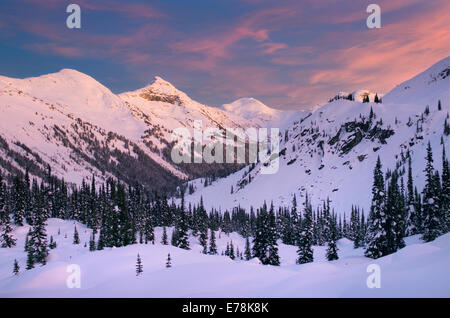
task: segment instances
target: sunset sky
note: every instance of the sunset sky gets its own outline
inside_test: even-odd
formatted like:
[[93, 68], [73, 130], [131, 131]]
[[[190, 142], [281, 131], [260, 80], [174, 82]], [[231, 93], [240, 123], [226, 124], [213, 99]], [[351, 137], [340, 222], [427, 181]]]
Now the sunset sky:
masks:
[[[243, 97], [255, 97], [271, 107], [283, 109], [305, 109], [325, 101], [337, 92], [366, 88], [375, 92], [384, 93], [450, 54], [450, 0], [382, 0], [366, 1], [332, 0], [328, 1], [306, 0], [156, 0], [149, 1], [89, 0], [1, 0], [0, 5], [0, 75], [23, 78], [55, 72], [63, 68], [73, 68], [92, 76], [116, 93], [140, 88], [150, 83], [155, 75], [159, 75], [200, 102], [215, 106]], [[66, 6], [71, 3], [79, 4], [82, 11], [82, 28], [78, 30], [66, 28]], [[366, 25], [366, 8], [371, 2], [381, 6], [381, 29], [368, 29]]]

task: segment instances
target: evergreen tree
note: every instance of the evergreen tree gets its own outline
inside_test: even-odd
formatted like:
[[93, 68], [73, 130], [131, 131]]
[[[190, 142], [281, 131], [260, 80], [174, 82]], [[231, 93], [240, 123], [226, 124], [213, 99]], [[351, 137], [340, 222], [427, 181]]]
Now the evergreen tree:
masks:
[[450, 173], [449, 162], [446, 156], [445, 148], [445, 144], [443, 144], [442, 153], [442, 189], [441, 200], [443, 217], [443, 232], [445, 233], [450, 231]]
[[28, 242], [28, 246], [27, 250], [31, 253], [33, 264], [38, 263], [45, 265], [48, 255], [47, 237], [46, 230], [46, 214], [42, 210], [42, 199], [39, 198], [37, 202], [35, 202], [35, 212], [33, 220], [33, 225]]
[[73, 243], [74, 244], [80, 244], [79, 234], [78, 233], [76, 225], [74, 228]]
[[143, 272], [143, 266], [141, 258], [139, 254], [137, 254], [136, 271], [136, 276], [140, 276]]
[[51, 249], [55, 249], [57, 246], [56, 242], [54, 241], [53, 236], [50, 236], [49, 248]]
[[170, 254], [169, 252], [166, 263], [166, 268], [168, 268], [172, 267], [171, 260], [172, 260], [170, 256]]
[[331, 218], [330, 228], [330, 234], [328, 240], [328, 245], [327, 249], [326, 254], [328, 261], [331, 261], [336, 260], [339, 258], [337, 253], [338, 249], [337, 244], [338, 236], [336, 222], [335, 218]]
[[313, 262], [313, 251], [312, 247], [313, 241], [313, 234], [312, 211], [312, 207], [309, 201], [308, 196], [306, 194], [304, 215], [302, 223], [302, 230], [299, 236], [298, 241], [298, 248], [297, 253], [298, 255], [297, 264], [303, 264]]
[[229, 246], [229, 254], [228, 256], [233, 260], [235, 259], [235, 255], [234, 248], [232, 240]]
[[269, 224], [268, 216], [267, 207], [266, 203], [264, 202], [263, 206], [260, 210], [257, 216], [256, 221], [256, 228], [255, 235], [253, 241], [253, 256], [259, 259], [263, 265], [268, 263], [268, 251], [269, 239], [268, 235], [269, 235], [267, 228]]
[[271, 207], [269, 213], [269, 221], [268, 234], [267, 232], [268, 238], [268, 255], [267, 264], [270, 265], [279, 266], [280, 262], [278, 254], [277, 239], [277, 233], [275, 216], [273, 203], [272, 202]]
[[246, 240], [245, 249], [245, 253], [244, 251], [245, 258], [247, 261], [251, 259], [252, 257], [250, 245], [249, 239], [247, 236]]
[[186, 213], [183, 211], [181, 211], [177, 231], [177, 235], [178, 247], [184, 249], [188, 250], [190, 249], [189, 245], [188, 234], [188, 227], [186, 217]]
[[12, 234], [13, 230], [10, 223], [10, 217], [7, 209], [6, 200], [6, 191], [7, 193], [6, 186], [2, 180], [1, 173], [0, 175], [0, 237], [1, 247], [6, 248], [10, 248], [16, 245], [16, 241]]
[[27, 264], [26, 269], [29, 270], [33, 268], [34, 268], [34, 261], [33, 250], [30, 248], [28, 248], [27, 255]]
[[374, 100], [375, 103], [379, 103], [380, 101], [380, 100], [377, 94], [376, 93]]
[[168, 245], [168, 238], [166, 228], [164, 225], [163, 230], [162, 239], [161, 243], [164, 245]]
[[385, 197], [384, 178], [381, 169], [382, 167], [380, 158], [378, 157], [374, 173], [374, 179], [372, 189], [372, 199], [369, 218], [369, 224], [367, 236], [367, 247], [365, 251], [365, 256], [375, 259], [388, 254], [388, 241], [386, 229], [387, 218], [385, 211], [385, 204], [386, 200]]
[[95, 251], [96, 249], [95, 240], [95, 236], [94, 232], [93, 232], [90, 239], [89, 244], [89, 250], [91, 251]]
[[209, 253], [210, 255], [214, 255], [218, 254], [217, 249], [216, 243], [215, 232], [212, 228], [211, 230], [210, 241], [209, 249]]
[[426, 243], [432, 241], [441, 234], [441, 216], [439, 202], [439, 183], [437, 185], [434, 171], [432, 151], [430, 143], [428, 143], [426, 160], [427, 160], [425, 171], [425, 186], [422, 193], [423, 195], [423, 201], [422, 208], [424, 219], [424, 232], [422, 238]]
[[20, 270], [20, 267], [16, 259], [14, 261], [13, 269], [13, 273], [14, 275], [18, 275]]

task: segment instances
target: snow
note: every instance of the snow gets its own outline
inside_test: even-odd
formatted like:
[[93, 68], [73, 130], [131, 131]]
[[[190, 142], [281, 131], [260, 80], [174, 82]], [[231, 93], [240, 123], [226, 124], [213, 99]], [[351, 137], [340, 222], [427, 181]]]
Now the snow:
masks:
[[[296, 248], [279, 243], [281, 266], [263, 266], [255, 259], [250, 261], [232, 260], [224, 256], [203, 255], [197, 238], [190, 237], [191, 250], [185, 250], [161, 244], [162, 228], [156, 228], [156, 245], [139, 244], [117, 248], [108, 248], [102, 251], [89, 252], [89, 248], [82, 247], [88, 242], [91, 231], [80, 224], [76, 223], [80, 237], [81, 245], [72, 245], [74, 222], [49, 218], [47, 230], [57, 242], [57, 249], [51, 250], [48, 264], [25, 271], [26, 254], [23, 250], [25, 236], [28, 230], [27, 226], [16, 228], [14, 234], [18, 241], [17, 246], [10, 249], [0, 248], [0, 297], [450, 297], [450, 291], [450, 234], [446, 234], [429, 243], [423, 243], [417, 235], [406, 239], [407, 246], [394, 254], [375, 260], [364, 257], [362, 249], [353, 249], [353, 242], [343, 239], [338, 242], [339, 261], [328, 262], [325, 258], [325, 247], [314, 246], [314, 263], [295, 265]], [[227, 242], [233, 241], [234, 246], [244, 251], [245, 239], [235, 233], [229, 234], [217, 233], [217, 242], [219, 253], [225, 249]], [[371, 264], [378, 264], [381, 270], [381, 289], [369, 289], [365, 283], [369, 275], [366, 268]], [[81, 270], [81, 288], [68, 288], [66, 282], [71, 273], [66, 270], [70, 264], [78, 264]], [[138, 252], [141, 256], [144, 272], [136, 278], [135, 265]], [[21, 268], [19, 276], [11, 275], [14, 259], [18, 260]], [[172, 268], [164, 268], [168, 252], [172, 259]], [[168, 229], [169, 238], [172, 232]]]
[[303, 111], [288, 111], [278, 110], [267, 106], [260, 101], [254, 98], [241, 98], [231, 103], [222, 105], [221, 108], [228, 113], [236, 115], [247, 120], [252, 120], [262, 127], [276, 127], [281, 128], [287, 126], [293, 122], [293, 118], [302, 117], [306, 113]]
[[[421, 191], [424, 185], [424, 173], [427, 143], [430, 142], [434, 153], [434, 167], [441, 172], [442, 164], [442, 149], [441, 138], [446, 117], [450, 108], [450, 76], [443, 78], [437, 75], [449, 67], [450, 57], [439, 62], [435, 65], [407, 82], [410, 87], [407, 94], [399, 93], [400, 86], [394, 89], [383, 97], [383, 103], [365, 103], [340, 99], [324, 105], [313, 112], [310, 116], [305, 114], [302, 119], [288, 128], [289, 141], [280, 143], [280, 150], [286, 148], [286, 154], [280, 156], [279, 170], [274, 174], [260, 174], [260, 164], [251, 172], [252, 182], [243, 187], [239, 187], [240, 182], [247, 177], [248, 167], [214, 183], [205, 188], [201, 179], [190, 182], [197, 188], [194, 193], [185, 197], [186, 201], [197, 205], [202, 196], [206, 209], [230, 210], [239, 205], [245, 209], [261, 207], [264, 203], [273, 201], [275, 206], [290, 206], [295, 193], [299, 204], [303, 203], [307, 192], [314, 206], [320, 204], [329, 197], [332, 206], [338, 214], [350, 213], [352, 205], [357, 204], [368, 214], [370, 206], [373, 170], [379, 155], [385, 172], [388, 168], [392, 170], [409, 149], [412, 157], [412, 168], [415, 185]], [[337, 134], [342, 124], [360, 119], [360, 115], [368, 118], [371, 108], [376, 116], [375, 121], [383, 119], [382, 129], [391, 129], [395, 132], [384, 144], [377, 140], [364, 139], [347, 153], [343, 154], [327, 142]], [[317, 140], [324, 139], [324, 152], [320, 151], [318, 144], [313, 142], [310, 134], [302, 136], [303, 130], [318, 127], [320, 135]], [[424, 117], [422, 131], [416, 132], [416, 124], [420, 119], [426, 107], [422, 101], [429, 101], [430, 115]], [[341, 132], [341, 140], [351, 139], [352, 133]], [[449, 136], [443, 136], [444, 144], [449, 145]], [[442, 110], [438, 111], [438, 99], [442, 104]], [[401, 165], [407, 170], [407, 161]], [[414, 124], [408, 125], [410, 119]]]
[[[186, 127], [193, 130], [194, 121], [201, 121], [204, 129], [211, 127], [238, 128], [260, 127], [261, 123], [257, 118], [247, 120], [237, 115], [225, 112], [217, 108], [204, 105], [193, 100], [189, 96], [158, 76], [153, 83], [141, 89], [117, 95], [93, 78], [76, 70], [64, 69], [56, 73], [31, 78], [17, 79], [0, 76], [0, 135], [16, 151], [24, 152], [13, 144], [20, 141], [40, 156], [46, 164], [50, 164], [55, 175], [69, 182], [80, 184], [83, 178], [87, 179], [94, 174], [98, 181], [103, 181], [110, 175], [105, 175], [95, 167], [81, 157], [73, 155], [73, 150], [55, 137], [54, 129], [59, 128], [82, 153], [92, 158], [88, 145], [80, 139], [78, 119], [92, 127], [91, 131], [100, 143], [108, 144], [107, 134], [111, 132], [124, 137], [137, 145], [145, 153], [165, 169], [182, 179], [189, 177], [169, 160], [160, 155], [166, 144], [172, 141], [172, 131], [177, 128]], [[148, 91], [161, 97], [177, 97], [178, 101], [173, 104], [167, 101], [148, 100], [140, 96]], [[123, 143], [107, 145], [128, 153], [128, 149], [123, 148]], [[156, 148], [149, 148], [148, 143]], [[136, 157], [132, 150], [130, 155]], [[6, 153], [1, 155], [7, 157]]]

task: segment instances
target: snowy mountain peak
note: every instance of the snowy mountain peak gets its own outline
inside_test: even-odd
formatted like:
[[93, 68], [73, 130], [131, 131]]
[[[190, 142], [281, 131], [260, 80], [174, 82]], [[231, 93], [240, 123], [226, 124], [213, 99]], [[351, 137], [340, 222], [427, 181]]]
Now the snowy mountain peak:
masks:
[[421, 73], [409, 80], [404, 82], [393, 89], [384, 97], [385, 101], [396, 103], [403, 103], [413, 102], [425, 105], [431, 105], [437, 103], [436, 96], [440, 96], [444, 95], [448, 99], [450, 95], [450, 86], [448, 80], [450, 77], [450, 56], [448, 56]]
[[221, 107], [226, 111], [243, 117], [246, 119], [250, 119], [256, 116], [261, 116], [269, 118], [275, 116], [278, 111], [274, 109], [267, 106], [260, 101], [254, 98], [241, 98], [229, 104], [225, 104]]

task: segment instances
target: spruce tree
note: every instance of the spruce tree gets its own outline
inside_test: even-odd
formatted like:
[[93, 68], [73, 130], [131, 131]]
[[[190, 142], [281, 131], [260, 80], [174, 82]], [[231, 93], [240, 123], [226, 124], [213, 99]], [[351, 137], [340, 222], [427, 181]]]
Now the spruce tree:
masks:
[[27, 263], [26, 270], [30, 270], [30, 269], [34, 268], [34, 259], [33, 252], [32, 248], [28, 248], [27, 255]]
[[13, 273], [14, 275], [18, 275], [20, 270], [20, 267], [16, 259], [14, 261], [13, 269]]
[[208, 253], [211, 255], [215, 255], [218, 254], [217, 249], [216, 243], [215, 232], [212, 228], [211, 230], [210, 240], [209, 251]]
[[235, 259], [235, 255], [234, 248], [232, 240], [229, 246], [229, 254], [228, 256], [233, 260]]
[[95, 240], [95, 236], [94, 232], [93, 232], [90, 238], [89, 245], [89, 250], [91, 251], [95, 251], [96, 249]]
[[299, 235], [298, 242], [298, 247], [297, 252], [298, 256], [297, 260], [297, 264], [303, 264], [313, 262], [313, 251], [312, 247], [313, 241], [313, 228], [312, 211], [312, 207], [309, 202], [308, 195], [306, 194], [304, 215], [302, 223], [302, 230]]
[[181, 211], [179, 221], [177, 235], [178, 243], [178, 247], [184, 249], [188, 250], [190, 249], [189, 245], [188, 234], [188, 227], [186, 217], [186, 213], [183, 211]]
[[443, 217], [443, 223], [442, 221], [443, 229], [443, 233], [446, 233], [450, 231], [450, 173], [449, 162], [446, 156], [445, 148], [445, 144], [443, 144], [442, 153], [442, 189], [441, 200]]
[[136, 276], [140, 276], [143, 272], [143, 266], [141, 258], [139, 254], [137, 254], [136, 271]]
[[436, 181], [433, 164], [433, 160], [432, 151], [430, 143], [428, 143], [426, 160], [427, 160], [425, 171], [425, 186], [422, 193], [423, 195], [422, 199], [423, 201], [422, 208], [424, 219], [424, 232], [422, 238], [426, 243], [432, 241], [441, 234], [441, 224], [440, 226], [441, 216], [439, 202], [439, 186]]
[[172, 267], [171, 260], [172, 260], [170, 256], [170, 254], [169, 252], [166, 263], [166, 268], [168, 268]]
[[253, 256], [259, 259], [263, 265], [268, 263], [268, 257], [269, 233], [268, 229], [269, 224], [269, 220], [266, 203], [264, 201], [263, 207], [260, 209], [256, 219], [256, 229], [255, 234], [253, 240]]
[[43, 211], [43, 205], [42, 198], [38, 198], [35, 204], [35, 212], [33, 220], [33, 226], [30, 234], [27, 251], [31, 254], [33, 264], [38, 263], [45, 265], [48, 255], [47, 237], [46, 230], [46, 215]]
[[375, 103], [379, 103], [380, 101], [378, 96], [376, 93], [374, 100]]
[[249, 239], [247, 236], [246, 240], [245, 249], [244, 255], [245, 253], [245, 258], [247, 261], [251, 259], [252, 257], [250, 245]]
[[7, 209], [6, 200], [6, 185], [2, 182], [1, 172], [0, 174], [0, 237], [1, 247], [6, 248], [10, 248], [16, 245], [16, 239], [12, 235], [13, 230], [10, 223], [10, 216]]
[[50, 236], [49, 248], [51, 249], [55, 249], [57, 246], [56, 242], [54, 241], [53, 236]]
[[74, 228], [73, 243], [74, 244], [80, 244], [79, 234], [78, 233], [76, 225]]
[[382, 167], [380, 157], [378, 157], [374, 173], [374, 179], [372, 189], [372, 199], [369, 217], [369, 224], [367, 236], [367, 246], [365, 252], [366, 256], [375, 259], [388, 254], [388, 241], [386, 229], [387, 218], [385, 208], [386, 203], [384, 183], [384, 178], [381, 169]]
[[164, 245], [168, 245], [168, 238], [166, 228], [164, 225], [163, 230], [163, 231], [161, 243]]
[[278, 254], [277, 237], [277, 232], [275, 216], [273, 203], [272, 202], [271, 207], [269, 213], [269, 224], [267, 236], [268, 236], [268, 255], [267, 264], [270, 265], [279, 266], [280, 262]]
[[328, 240], [328, 245], [327, 249], [326, 254], [328, 261], [331, 261], [339, 259], [337, 251], [338, 252], [337, 242], [338, 238], [337, 227], [335, 218], [331, 218], [330, 229], [330, 234]]

